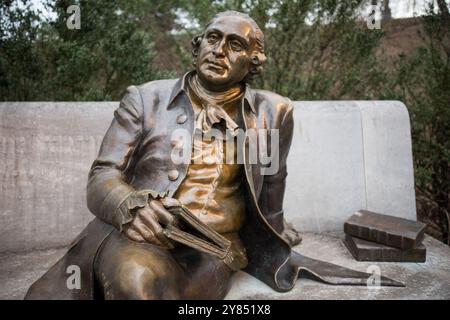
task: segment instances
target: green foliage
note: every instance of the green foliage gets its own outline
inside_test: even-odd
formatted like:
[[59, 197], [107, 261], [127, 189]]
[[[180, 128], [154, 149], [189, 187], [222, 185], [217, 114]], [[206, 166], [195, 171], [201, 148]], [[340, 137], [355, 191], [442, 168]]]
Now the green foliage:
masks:
[[[48, 1], [47, 5], [56, 15], [56, 21], [49, 21], [38, 16], [30, 9], [30, 1], [25, 0], [26, 7], [18, 9], [16, 0], [1, 4], [2, 16], [1, 20], [0, 85], [1, 100], [105, 100], [118, 99], [127, 85], [141, 83], [170, 75], [170, 70], [159, 70], [152, 63], [155, 58], [154, 41], [154, 33], [144, 31], [148, 25], [143, 24], [140, 4], [146, 1], [126, 1], [122, 0], [96, 1], [81, 0], [75, 1]], [[81, 28], [70, 30], [66, 25], [67, 18], [66, 7], [75, 3], [81, 7]]]
[[397, 77], [398, 93], [402, 100], [408, 105], [411, 117], [414, 159], [416, 184], [420, 191], [439, 206], [442, 216], [450, 211], [450, 18], [447, 12], [436, 14], [431, 5], [424, 20], [424, 39], [425, 45], [420, 48], [410, 57], [403, 57], [398, 60], [395, 74]]
[[39, 28], [37, 25], [40, 20], [39, 16], [30, 10], [30, 6], [29, 2], [22, 3], [23, 8], [19, 7], [16, 1], [8, 1], [0, 2], [0, 96], [10, 100], [26, 100], [32, 98], [37, 89], [37, 81], [41, 77], [43, 72], [38, 59], [36, 59], [37, 52], [35, 45], [38, 36]]

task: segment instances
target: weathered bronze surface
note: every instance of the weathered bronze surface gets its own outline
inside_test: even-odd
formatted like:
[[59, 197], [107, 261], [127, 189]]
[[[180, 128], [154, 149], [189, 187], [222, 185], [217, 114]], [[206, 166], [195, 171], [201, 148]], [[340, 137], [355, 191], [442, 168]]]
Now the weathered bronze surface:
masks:
[[[271, 92], [251, 89], [248, 83], [260, 72], [265, 61], [263, 33], [248, 15], [228, 11], [215, 16], [206, 27], [203, 33], [192, 40], [194, 69], [179, 79], [156, 81], [129, 88], [114, 115], [114, 119], [104, 138], [99, 154], [90, 171], [87, 192], [88, 207], [96, 217], [76, 239], [66, 255], [29, 289], [27, 299], [126, 299], [221, 299], [228, 293], [232, 271], [241, 268], [280, 292], [292, 289], [299, 275], [307, 275], [329, 283], [365, 285], [369, 275], [304, 257], [291, 251], [291, 244], [299, 239], [287, 237], [283, 217], [283, 201], [287, 171], [286, 162], [293, 134], [293, 108], [290, 100]], [[267, 176], [261, 163], [250, 162], [252, 143], [234, 134], [240, 130], [246, 133], [261, 130], [275, 130], [278, 134], [277, 160], [278, 171]], [[66, 267], [73, 264], [80, 266], [82, 279], [80, 290], [69, 290], [66, 285]], [[228, 240], [239, 263], [231, 264], [222, 257], [219, 248], [208, 247], [208, 243], [223, 249], [225, 240], [208, 236], [215, 232]], [[195, 139], [213, 130], [232, 132], [231, 137], [209, 141]], [[170, 210], [182, 207], [186, 208], [199, 221], [181, 221]], [[230, 157], [244, 161], [231, 163], [221, 161], [227, 156], [227, 143], [236, 146]], [[178, 149], [186, 152], [189, 163], [174, 161], [173, 152]], [[180, 130], [191, 134], [188, 140], [172, 135]], [[394, 281], [383, 277], [380, 284], [400, 285]], [[256, 135], [256, 144], [263, 145], [260, 136]], [[191, 233], [199, 238], [189, 239]], [[208, 253], [218, 249], [219, 254]]]
[[377, 213], [365, 210], [360, 210], [349, 218], [344, 224], [344, 230], [346, 234], [370, 241], [405, 250], [410, 250], [418, 247], [423, 239], [425, 232], [426, 225], [422, 222], [409, 220], [402, 218]]

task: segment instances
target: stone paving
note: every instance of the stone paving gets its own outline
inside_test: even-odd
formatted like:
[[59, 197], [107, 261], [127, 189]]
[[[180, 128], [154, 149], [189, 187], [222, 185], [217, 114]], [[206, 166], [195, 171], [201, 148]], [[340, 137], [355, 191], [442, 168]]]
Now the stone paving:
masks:
[[[428, 236], [423, 240], [427, 250], [427, 261], [423, 263], [376, 263], [383, 275], [402, 282], [407, 286], [405, 288], [383, 287], [376, 289], [370, 289], [364, 286], [333, 286], [306, 279], [300, 279], [292, 291], [285, 293], [277, 293], [263, 283], [243, 272], [238, 272], [233, 278], [233, 286], [226, 299], [237, 299], [241, 300], [256, 299], [409, 299], [450, 299], [450, 247]], [[40, 250], [18, 253], [0, 253], [0, 299], [22, 299], [28, 287], [65, 253], [66, 248], [53, 248], [55, 249]], [[342, 233], [303, 233], [303, 242], [295, 250], [312, 258], [321, 259], [360, 271], [366, 271], [371, 262], [359, 262], [355, 261], [342, 243]]]

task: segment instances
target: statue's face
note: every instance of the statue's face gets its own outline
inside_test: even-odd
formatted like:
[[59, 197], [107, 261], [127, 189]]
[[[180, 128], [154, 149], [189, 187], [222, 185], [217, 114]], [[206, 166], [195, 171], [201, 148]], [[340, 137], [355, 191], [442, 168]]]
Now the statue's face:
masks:
[[250, 70], [250, 59], [256, 42], [255, 35], [255, 31], [251, 25], [246, 19], [240, 17], [230, 16], [216, 19], [205, 31], [204, 36], [200, 44], [197, 63], [197, 73], [202, 84], [208, 89], [215, 91], [223, 91], [242, 81]]

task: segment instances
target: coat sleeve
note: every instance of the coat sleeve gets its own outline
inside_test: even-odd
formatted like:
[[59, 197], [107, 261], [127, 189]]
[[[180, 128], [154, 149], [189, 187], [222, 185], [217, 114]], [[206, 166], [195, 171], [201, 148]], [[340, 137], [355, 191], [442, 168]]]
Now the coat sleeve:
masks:
[[94, 162], [89, 173], [87, 188], [87, 204], [90, 211], [96, 216], [121, 231], [123, 225], [133, 220], [132, 209], [145, 206], [151, 191], [143, 190], [136, 191], [128, 183], [124, 173], [127, 168], [143, 134], [143, 106], [141, 97], [138, 87], [130, 86], [114, 113], [114, 118], [103, 139], [101, 147], [97, 158]]
[[273, 175], [268, 175], [264, 176], [264, 182], [261, 191], [259, 202], [260, 207], [267, 220], [276, 231], [281, 234], [283, 232], [284, 224], [284, 219], [283, 202], [285, 190], [287, 173], [287, 167], [286, 163], [292, 141], [294, 124], [293, 115], [293, 107], [291, 101], [287, 98], [287, 106], [279, 128], [279, 170]]

